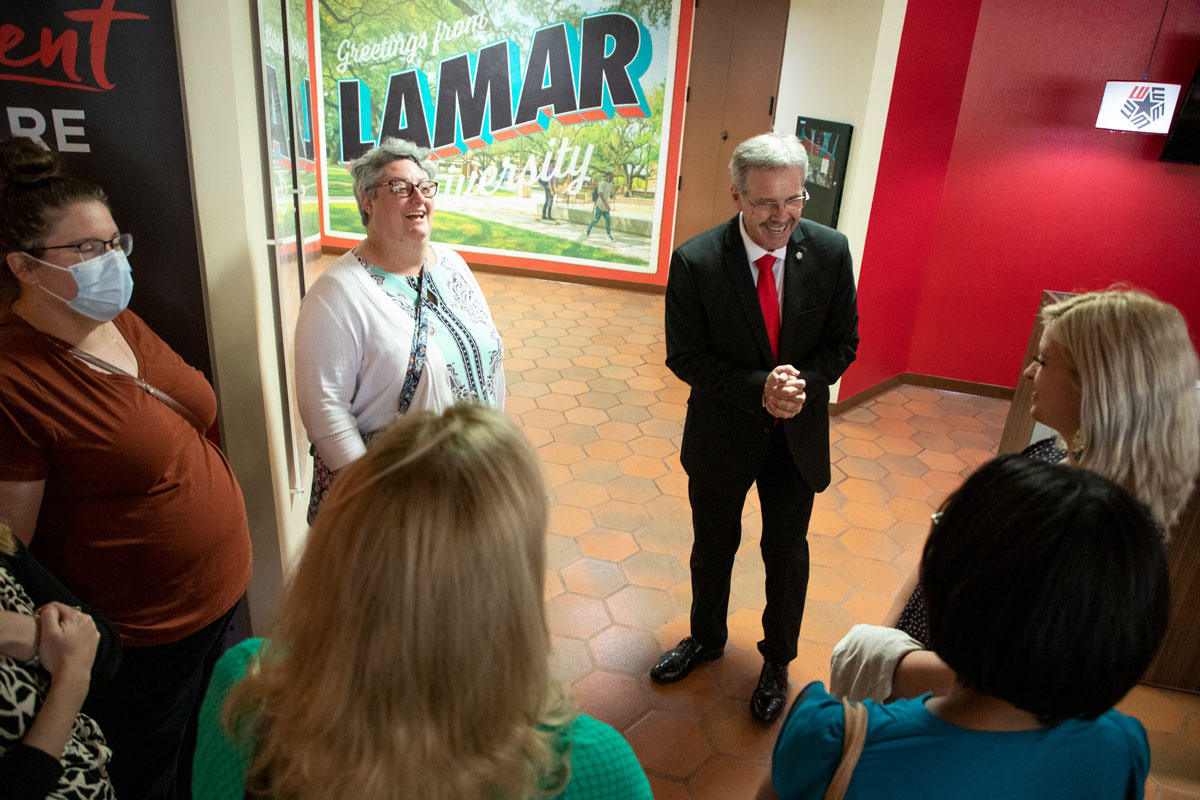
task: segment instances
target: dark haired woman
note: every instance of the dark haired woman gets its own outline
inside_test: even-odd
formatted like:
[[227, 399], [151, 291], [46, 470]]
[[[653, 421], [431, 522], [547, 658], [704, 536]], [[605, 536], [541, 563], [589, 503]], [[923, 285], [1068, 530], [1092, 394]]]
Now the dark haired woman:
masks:
[[[1120, 487], [1091, 472], [1007, 455], [982, 466], [947, 502], [926, 543], [919, 575], [926, 595], [931, 646], [957, 676], [946, 696], [923, 696], [882, 705], [866, 700], [868, 719], [865, 744], [845, 796], [851, 798], [971, 797], [976, 799], [1046, 797], [1086, 800], [1141, 797], [1150, 764], [1146, 733], [1138, 721], [1111, 709], [1145, 671], [1165, 631], [1168, 607], [1167, 568], [1160, 533], [1139, 503]], [[799, 696], [778, 738], [770, 777], [758, 796], [791, 799], [823, 797], [842, 755], [845, 712], [841, 703], [813, 682]]]
[[[24, 138], [0, 142], [0, 326], [0, 503], [16, 535], [54, 576], [115, 624], [125, 645], [125, 658], [113, 681], [92, 692], [85, 710], [99, 722], [114, 752], [109, 771], [119, 796], [153, 798], [188, 796], [190, 760], [189, 730], [194, 737], [195, 714], [230, 615], [247, 584], [250, 571], [250, 542], [241, 491], [223, 455], [204, 435], [216, 416], [215, 394], [202, 375], [187, 364], [126, 307], [133, 287], [128, 257], [133, 238], [118, 229], [101, 188], [63, 175], [58, 157]], [[175, 789], [177, 761], [181, 772], [178, 796]]]

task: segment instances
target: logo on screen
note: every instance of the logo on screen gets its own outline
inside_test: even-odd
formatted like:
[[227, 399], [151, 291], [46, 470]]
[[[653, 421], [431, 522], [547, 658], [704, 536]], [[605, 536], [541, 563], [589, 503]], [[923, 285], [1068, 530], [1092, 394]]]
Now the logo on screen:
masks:
[[1121, 114], [1139, 129], [1144, 128], [1152, 123], [1163, 115], [1165, 108], [1165, 89], [1160, 85], [1153, 86], [1137, 85], [1132, 89], [1121, 110]]

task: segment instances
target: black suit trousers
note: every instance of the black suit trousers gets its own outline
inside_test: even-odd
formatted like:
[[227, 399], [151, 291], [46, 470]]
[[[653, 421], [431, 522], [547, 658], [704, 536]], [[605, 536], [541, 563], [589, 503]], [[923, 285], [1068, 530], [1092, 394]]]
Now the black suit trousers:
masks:
[[[795, 658], [809, 575], [809, 550], [806, 537], [815, 494], [804, 482], [790, 453], [781, 423], [774, 425], [767, 453], [755, 479], [762, 513], [763, 527], [760, 545], [766, 576], [766, 604], [762, 619], [764, 636], [757, 647], [766, 660], [786, 664]], [[749, 485], [711, 486], [689, 477], [689, 495], [693, 520], [694, 540], [690, 563], [692, 583], [691, 634], [704, 646], [718, 648], [724, 646], [728, 634], [727, 619], [732, 567], [741, 539], [741, 517]]]

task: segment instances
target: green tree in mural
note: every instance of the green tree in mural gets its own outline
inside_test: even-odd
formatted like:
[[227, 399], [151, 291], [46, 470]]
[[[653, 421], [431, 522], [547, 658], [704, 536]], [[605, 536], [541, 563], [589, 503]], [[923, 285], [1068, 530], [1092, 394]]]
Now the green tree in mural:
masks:
[[618, 0], [598, 9], [591, 5], [585, 7], [578, 4], [558, 2], [548, 3], [544, 0], [503, 0], [499, 3], [488, 0], [476, 0], [472, 2], [453, 3], [457, 6], [475, 8], [475, 12], [462, 11], [465, 13], [487, 13], [491, 19], [512, 21], [533, 19], [554, 20], [567, 20], [577, 25], [581, 16], [602, 11], [614, 11], [626, 13], [648, 26], [666, 26], [671, 22], [672, 0]]
[[646, 96], [651, 115], [646, 118], [627, 118], [618, 116], [602, 125], [582, 126], [582, 144], [592, 144], [595, 148], [593, 161], [612, 168], [624, 178], [625, 191], [627, 196], [636, 188], [634, 180], [639, 179], [644, 190], [656, 176], [660, 126], [665, 123], [662, 119], [665, 86], [661, 84], [647, 91]]
[[[388, 0], [319, 0], [322, 37], [322, 81], [325, 98], [327, 150], [334, 159], [340, 151], [337, 82], [341, 80], [360, 80], [372, 89], [370, 97], [370, 119], [376, 122], [380, 119], [389, 74], [404, 68], [414, 67], [436, 76], [436, 61], [428, 48], [408, 47], [409, 38], [424, 31], [431, 18], [450, 25], [466, 11], [452, 3], [435, 0], [423, 2]], [[365, 62], [339, 56], [344, 47], [348, 53], [351, 45], [369, 46], [388, 41], [401, 36], [405, 41], [405, 54], [393, 59], [381, 59]]]
[[[391, 76], [414, 68], [424, 74], [431, 95], [424, 109], [428, 124], [435, 120], [440, 61], [507, 39], [518, 47], [521, 61], [512, 68], [523, 78], [531, 40], [536, 30], [563, 20], [581, 33], [581, 18], [610, 10], [630, 14], [650, 31], [651, 72], [642, 78], [649, 118], [616, 118], [564, 125], [551, 118], [545, 129], [440, 159], [436, 167], [446, 195], [439, 220], [439, 235], [444, 242], [481, 243], [512, 251], [647, 264], [646, 252], [585, 251], [563, 238], [568, 229], [563, 226], [552, 236], [525, 230], [523, 216], [540, 206], [543, 189], [536, 184], [536, 174], [550, 157], [562, 153], [560, 168], [574, 170], [557, 184], [564, 222], [577, 222], [580, 203], [590, 216], [592, 185], [609, 168], [622, 177], [621, 183], [640, 194], [657, 184], [669, 30], [675, 4], [670, 0], [329, 0], [316, 0], [312, 8], [320, 23], [320, 75], [327, 190], [332, 231], [361, 232], [351, 195], [351, 181], [341, 160], [340, 117], [352, 124], [359, 109], [339, 109], [339, 81], [361, 81], [368, 99], [361, 110], [364, 141], [378, 136]], [[451, 225], [446, 212], [457, 206], [463, 223]], [[483, 200], [497, 192], [495, 205]], [[586, 180], [579, 179], [587, 157]]]
[[[488, 0], [317, 0], [321, 20], [323, 61], [321, 68], [324, 95], [326, 147], [333, 161], [340, 152], [337, 81], [359, 79], [371, 88], [371, 121], [378, 125], [390, 73], [415, 66], [436, 82], [438, 60], [449, 53], [472, 52], [500, 38], [512, 39], [524, 50], [536, 27], [546, 19], [565, 20], [578, 27], [581, 17], [601, 10], [625, 12], [649, 26], [668, 26], [672, 8], [672, 0], [622, 0], [597, 10], [596, 6], [538, 0], [508, 0], [499, 3]], [[367, 43], [383, 42], [397, 35], [405, 37], [425, 32], [426, 48], [414, 47], [410, 59], [380, 60], [372, 63], [340, 62], [337, 52], [343, 41]], [[529, 136], [513, 147], [491, 145], [492, 154], [471, 158], [485, 167], [507, 155], [516, 163], [523, 164], [530, 151], [545, 152], [550, 138], [562, 140], [562, 127], [553, 122], [546, 132]], [[454, 39], [434, 55], [429, 22], [433, 18], [452, 28], [454, 23], [479, 14], [485, 15], [482, 26]], [[617, 135], [625, 144], [612, 146], [614, 154], [633, 157], [643, 136], [637, 124], [632, 129]], [[646, 171], [644, 163], [622, 168], [628, 176]], [[625, 119], [600, 124], [600, 128], [616, 124], [627, 127]], [[656, 109], [651, 101], [653, 114], [661, 114], [661, 96]]]

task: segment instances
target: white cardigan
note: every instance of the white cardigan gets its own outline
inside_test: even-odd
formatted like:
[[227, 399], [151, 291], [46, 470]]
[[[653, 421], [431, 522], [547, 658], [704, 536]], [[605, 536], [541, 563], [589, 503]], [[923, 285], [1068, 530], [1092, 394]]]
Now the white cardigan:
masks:
[[[295, 367], [298, 408], [309, 438], [331, 470], [339, 469], [365, 454], [364, 435], [384, 428], [396, 415], [412, 343], [414, 322], [374, 281], [358, 261], [352, 250], [339, 257], [313, 285], [301, 304], [295, 335]], [[409, 409], [440, 411], [454, 403], [446, 360], [430, 336], [424, 370]], [[431, 270], [454, 270], [475, 296], [455, 299], [480, 308], [491, 319], [479, 285], [461, 257], [449, 249], [433, 246], [437, 259]], [[502, 408], [505, 391], [502, 368], [497, 372], [497, 403]]]

